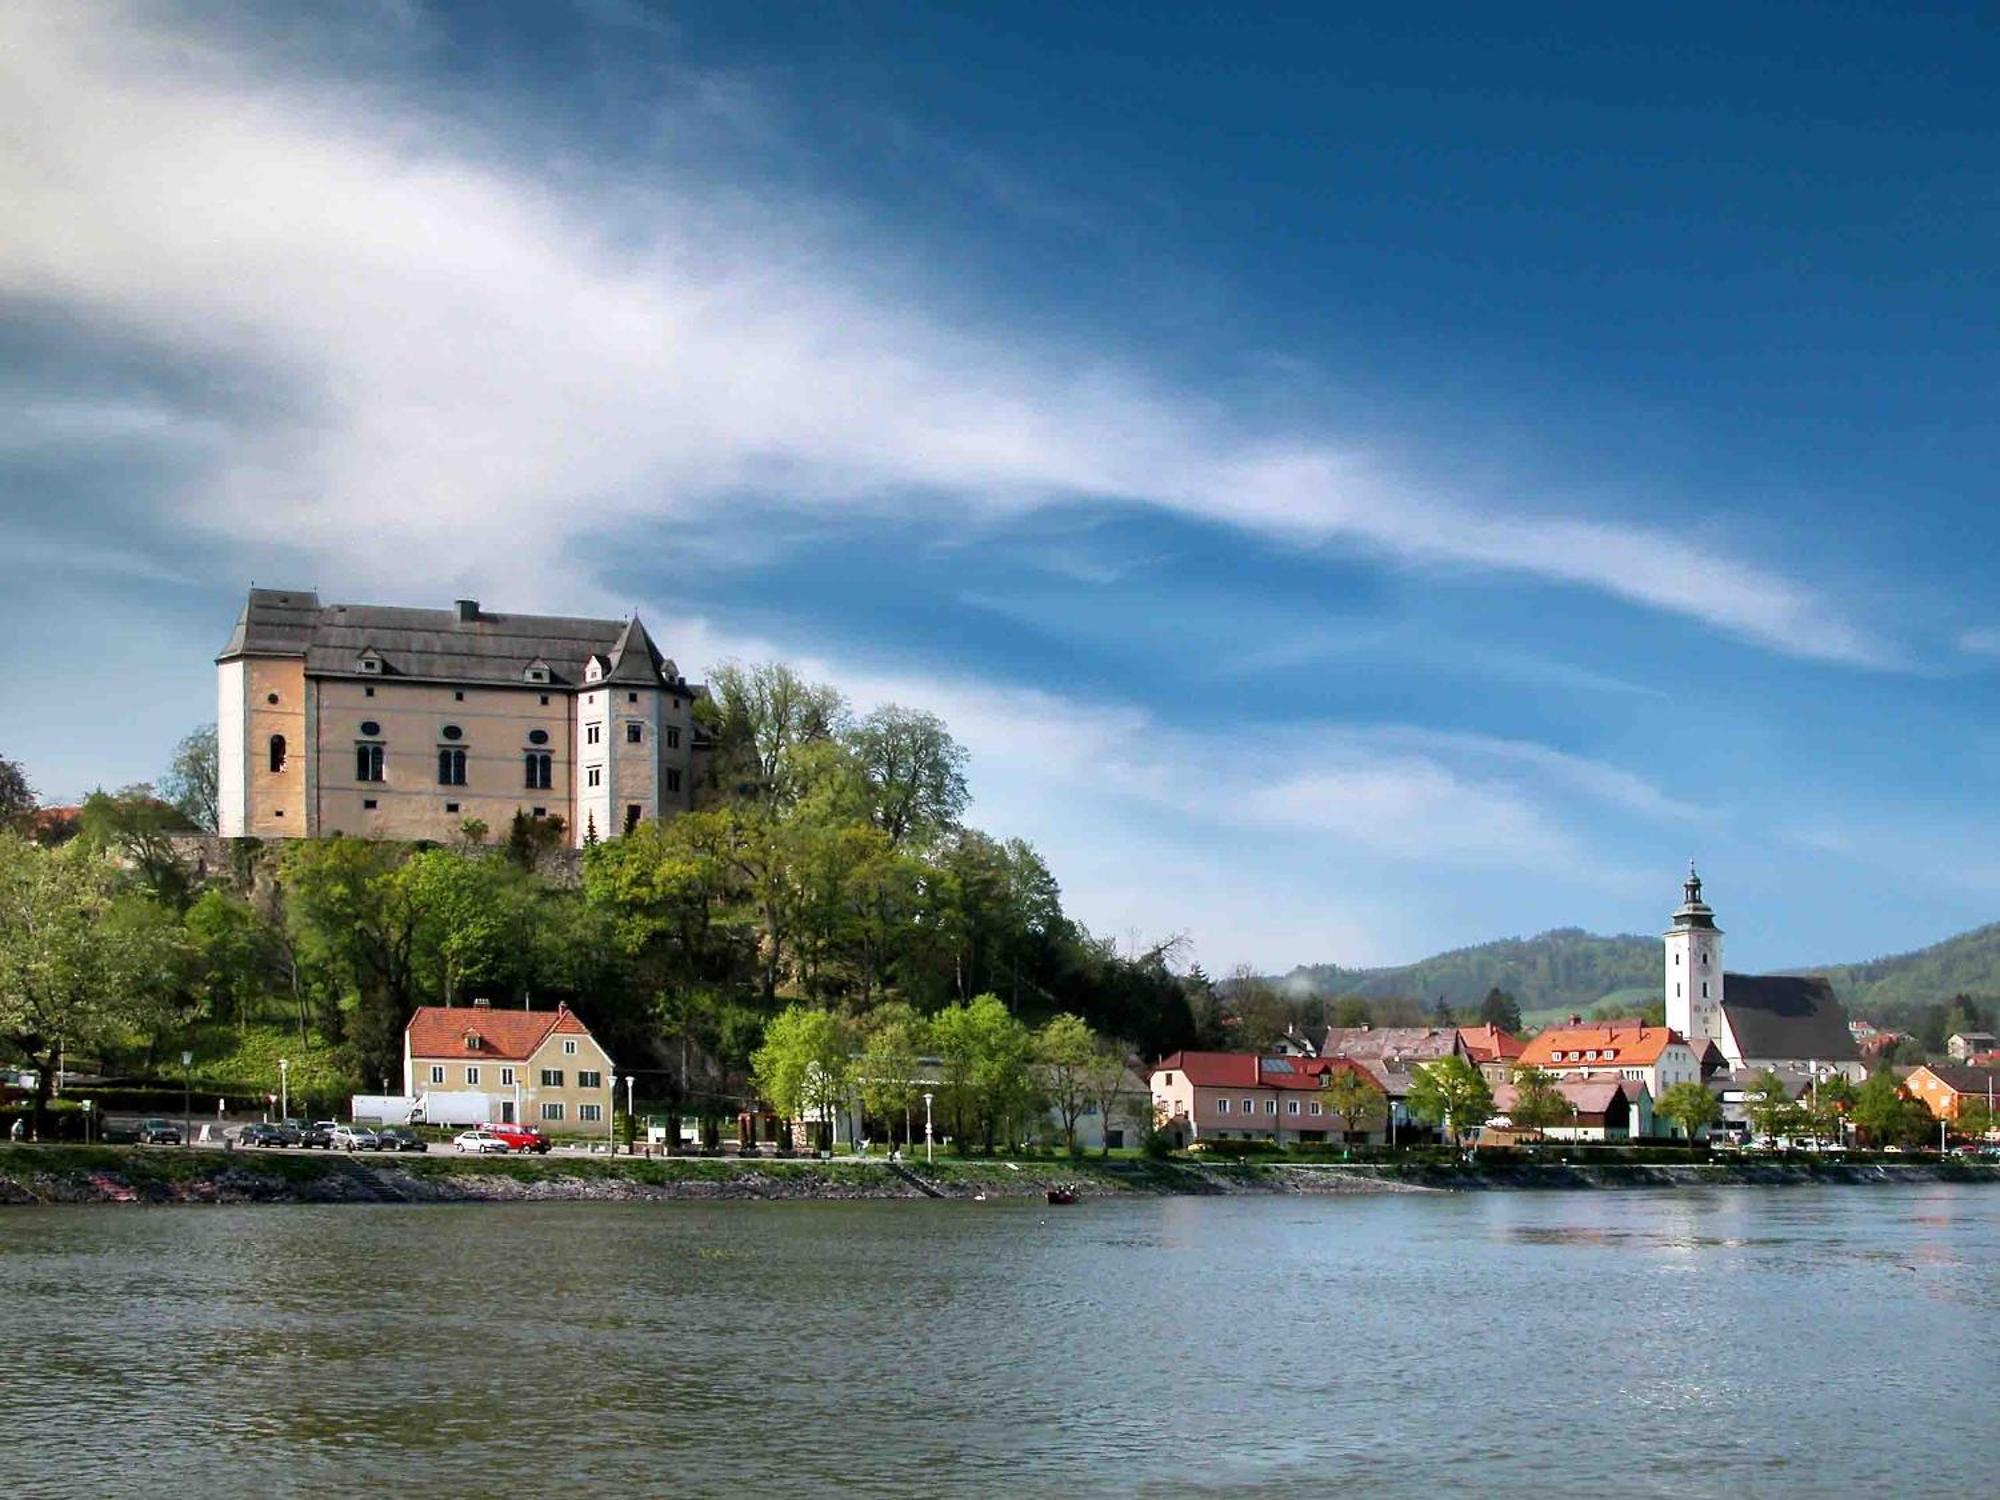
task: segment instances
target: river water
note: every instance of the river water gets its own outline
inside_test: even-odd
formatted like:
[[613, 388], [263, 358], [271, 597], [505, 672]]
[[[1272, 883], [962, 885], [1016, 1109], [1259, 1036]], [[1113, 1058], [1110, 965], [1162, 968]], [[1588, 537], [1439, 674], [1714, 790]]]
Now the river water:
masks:
[[997, 1202], [779, 1203], [24, 1209], [0, 1211], [0, 1470], [11, 1495], [978, 1494], [1961, 1494], [1990, 1490], [2000, 1448], [1989, 1384], [2000, 1340], [2000, 1189], [1939, 1185], [1913, 1188], [1113, 1200], [1060, 1209]]

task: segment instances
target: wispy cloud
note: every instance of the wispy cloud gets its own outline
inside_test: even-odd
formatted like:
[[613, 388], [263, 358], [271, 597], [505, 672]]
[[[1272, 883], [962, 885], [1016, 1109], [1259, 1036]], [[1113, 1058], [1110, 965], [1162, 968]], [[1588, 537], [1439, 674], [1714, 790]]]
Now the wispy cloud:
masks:
[[2000, 627], [1981, 627], [1967, 630], [1959, 637], [1959, 646], [1962, 651], [1976, 655], [2000, 657]]
[[259, 74], [212, 32], [176, 36], [117, 6], [17, 8], [0, 52], [1, 289], [163, 348], [233, 361], [283, 397], [233, 428], [210, 473], [180, 498], [187, 523], [307, 550], [375, 586], [434, 589], [442, 569], [527, 601], [574, 597], [575, 550], [642, 520], [727, 526], [736, 496], [778, 497], [799, 511], [919, 514], [938, 524], [1112, 499], [1239, 527], [1281, 543], [1358, 547], [1401, 567], [1495, 570], [1595, 590], [1807, 658], [1879, 664], [1892, 653], [1810, 588], [1699, 537], [1554, 513], [1517, 497], [1437, 492], [1339, 439], [1272, 436], [1201, 398], [1148, 380], [1136, 357], [1059, 347], [968, 318], [949, 293], [851, 230], [822, 205], [757, 201], [690, 180], [565, 170], [437, 106], [322, 79]]

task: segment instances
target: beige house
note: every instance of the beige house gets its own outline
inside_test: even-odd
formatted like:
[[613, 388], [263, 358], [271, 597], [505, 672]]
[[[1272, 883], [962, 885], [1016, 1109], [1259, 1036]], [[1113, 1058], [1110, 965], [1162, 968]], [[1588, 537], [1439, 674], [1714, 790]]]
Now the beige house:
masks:
[[452, 1113], [438, 1107], [435, 1096], [447, 1094], [483, 1095], [494, 1104], [491, 1123], [530, 1125], [552, 1134], [604, 1135], [612, 1120], [614, 1064], [583, 1022], [564, 1005], [553, 1011], [495, 1009], [479, 1001], [467, 1007], [419, 1007], [405, 1029], [404, 1094], [411, 1099], [432, 1101], [425, 1116], [438, 1119]]
[[449, 610], [323, 604], [313, 592], [254, 588], [218, 663], [219, 832], [225, 837], [316, 837], [340, 834], [407, 840], [452, 840], [473, 819], [501, 838], [516, 814], [564, 820], [571, 844], [610, 837], [691, 806], [697, 771], [693, 689], [656, 647], [639, 621], [496, 614], [464, 599]]

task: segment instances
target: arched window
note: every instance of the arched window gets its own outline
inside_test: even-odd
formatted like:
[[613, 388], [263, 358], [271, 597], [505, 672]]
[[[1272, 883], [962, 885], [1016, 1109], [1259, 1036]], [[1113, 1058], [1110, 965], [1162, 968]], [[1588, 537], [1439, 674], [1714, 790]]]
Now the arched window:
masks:
[[273, 734], [269, 740], [269, 769], [273, 774], [284, 771], [287, 757], [287, 746], [285, 737], [281, 734]]
[[466, 785], [466, 751], [458, 748], [440, 748], [438, 755], [438, 780], [441, 785]]

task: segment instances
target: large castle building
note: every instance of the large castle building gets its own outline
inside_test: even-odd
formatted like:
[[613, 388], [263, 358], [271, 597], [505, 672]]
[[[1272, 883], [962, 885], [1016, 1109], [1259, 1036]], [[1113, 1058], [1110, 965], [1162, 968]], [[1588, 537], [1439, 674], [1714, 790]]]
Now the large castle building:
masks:
[[254, 588], [217, 663], [220, 833], [226, 837], [314, 837], [341, 834], [404, 840], [454, 840], [473, 819], [502, 836], [516, 814], [565, 820], [571, 843], [612, 836], [691, 807], [696, 773], [695, 691], [658, 649], [639, 621], [498, 614], [463, 599], [447, 610], [322, 603], [314, 592]]

